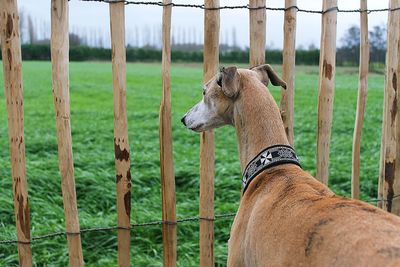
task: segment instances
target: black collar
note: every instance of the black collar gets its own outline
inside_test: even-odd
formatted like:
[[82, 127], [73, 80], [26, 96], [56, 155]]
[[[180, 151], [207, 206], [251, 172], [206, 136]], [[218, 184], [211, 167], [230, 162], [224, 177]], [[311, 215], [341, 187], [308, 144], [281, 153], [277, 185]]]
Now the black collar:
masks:
[[274, 166], [288, 163], [292, 163], [297, 165], [301, 167], [297, 156], [293, 148], [287, 145], [275, 145], [267, 148], [261, 151], [253, 160], [249, 162], [244, 171], [242, 179], [243, 185], [243, 194], [244, 194], [248, 186], [255, 177], [261, 172], [266, 169]]

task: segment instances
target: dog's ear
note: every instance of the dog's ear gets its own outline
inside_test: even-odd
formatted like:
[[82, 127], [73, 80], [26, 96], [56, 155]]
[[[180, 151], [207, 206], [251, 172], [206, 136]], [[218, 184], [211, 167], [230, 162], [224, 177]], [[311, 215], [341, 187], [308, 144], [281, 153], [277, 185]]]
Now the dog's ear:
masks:
[[265, 64], [263, 65], [257, 66], [250, 69], [258, 73], [258, 75], [261, 81], [264, 85], [268, 86], [269, 80], [271, 80], [271, 83], [275, 86], [280, 86], [286, 89], [286, 83], [281, 78], [280, 79], [276, 73], [269, 64]]
[[224, 68], [223, 66], [220, 70], [220, 73], [217, 79], [217, 84], [221, 87], [223, 92], [226, 96], [230, 98], [234, 98], [237, 94], [239, 89], [240, 79], [239, 74], [237, 71], [237, 67], [233, 66], [233, 67]]

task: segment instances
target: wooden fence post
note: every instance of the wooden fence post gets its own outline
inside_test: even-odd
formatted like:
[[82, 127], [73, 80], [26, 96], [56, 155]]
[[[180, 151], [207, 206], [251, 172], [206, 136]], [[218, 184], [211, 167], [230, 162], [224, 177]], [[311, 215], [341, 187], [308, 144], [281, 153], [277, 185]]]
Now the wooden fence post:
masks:
[[[399, 66], [400, 56], [399, 52], [400, 36], [399, 27], [400, 29], [400, 10], [389, 11], [388, 22], [388, 27], [386, 63], [385, 88], [384, 99], [384, 109], [382, 133], [381, 161], [379, 183], [379, 193], [378, 197], [383, 200], [380, 206], [384, 209], [395, 214], [400, 214], [400, 199], [393, 197], [400, 193], [400, 185], [399, 168], [396, 168], [396, 163], [400, 164], [399, 157], [396, 156], [400, 147], [397, 143], [396, 132], [399, 126], [397, 122], [398, 118], [398, 110], [397, 106], [398, 96], [396, 97], [398, 89]], [[392, 9], [400, 7], [400, 0], [391, 0], [389, 6]]]
[[282, 118], [289, 143], [294, 147], [294, 132], [293, 128], [294, 120], [294, 101], [295, 79], [295, 49], [296, 27], [297, 9], [292, 6], [297, 6], [297, 0], [285, 0], [285, 5], [284, 34], [283, 61], [282, 76], [287, 85], [286, 90], [281, 88], [281, 98], [280, 109]]
[[115, 158], [117, 197], [118, 228], [118, 266], [130, 266], [130, 223], [131, 201], [131, 184], [130, 161], [130, 150], [128, 138], [128, 128], [126, 102], [126, 62], [125, 39], [125, 5], [123, 2], [109, 3], [110, 13], [110, 24], [111, 34], [112, 56], [113, 88], [114, 96], [114, 138]]
[[[214, 131], [201, 132], [200, 141], [200, 227], [200, 266], [214, 266], [214, 183], [215, 156], [214, 153]], [[203, 79], [206, 82], [213, 78], [217, 73], [219, 62], [219, 43], [220, 21], [220, 14], [219, 10], [212, 10], [206, 9], [204, 13], [204, 64], [203, 68], [204, 72]], [[214, 8], [219, 7], [219, 0], [205, 0], [205, 8]]]
[[250, 67], [258, 66], [265, 63], [266, 36], [266, 10], [265, 8], [266, 4], [266, 0], [249, 0], [249, 18], [250, 20], [249, 24], [250, 30], [250, 48], [249, 55]]
[[171, 24], [171, 13], [172, 11], [171, 0], [164, 0], [163, 15], [163, 22], [162, 26], [163, 34], [162, 63], [162, 98], [160, 108], [159, 117], [160, 123], [159, 127], [160, 141], [160, 165], [162, 192], [162, 220], [170, 223], [163, 225], [163, 266], [176, 266], [176, 247], [177, 243], [176, 236], [176, 206], [175, 183], [173, 164], [172, 131], [171, 118], [171, 106], [170, 83], [170, 68], [171, 48], [170, 44]]
[[324, 0], [323, 4], [322, 25], [321, 30], [320, 67], [319, 81], [318, 110], [318, 123], [317, 146], [317, 165], [316, 178], [325, 184], [328, 184], [329, 168], [329, 161], [330, 143], [332, 119], [334, 94], [336, 49], [336, 35], [337, 13], [337, 0]]
[[68, 9], [68, 0], [51, 0], [51, 49], [52, 71], [53, 93], [56, 115], [59, 166], [61, 178], [61, 183], [63, 198], [66, 228], [67, 233], [73, 233], [67, 235], [69, 255], [70, 266], [83, 266], [83, 257], [81, 244], [80, 229], [78, 215], [74, 174], [72, 144], [70, 117], [69, 75], [69, 50]]
[[18, 247], [19, 262], [20, 266], [32, 266], [32, 256], [30, 242], [30, 217], [25, 162], [24, 116], [23, 97], [22, 66], [20, 41], [18, 8], [16, 0], [0, 0], [1, 11], [0, 16], [0, 33], [2, 48], [3, 70], [5, 92], [8, 116], [9, 139], [10, 157], [12, 169], [12, 179], [14, 208], [16, 223], [17, 239], [19, 240]]
[[[360, 153], [360, 148], [362, 129], [364, 117], [367, 93], [368, 83], [369, 52], [368, 29], [368, 15], [367, 11], [365, 11], [360, 13], [360, 53], [358, 95], [356, 116], [353, 140], [352, 165], [352, 198], [359, 199]], [[367, 0], [360, 0], [360, 10], [367, 10]]]

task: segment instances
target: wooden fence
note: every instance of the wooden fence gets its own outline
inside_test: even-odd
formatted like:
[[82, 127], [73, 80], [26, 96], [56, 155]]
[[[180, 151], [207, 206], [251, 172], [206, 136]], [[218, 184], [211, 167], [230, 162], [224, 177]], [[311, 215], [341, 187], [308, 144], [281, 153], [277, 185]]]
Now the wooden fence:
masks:
[[[22, 68], [17, 0], [0, 0], [0, 24], [6, 100], [7, 106], [10, 151], [19, 260], [21, 266], [32, 266], [32, 254], [30, 244], [30, 221], [25, 164], [24, 119]], [[69, 76], [69, 43], [68, 0], [51, 0], [51, 48], [53, 91], [57, 131], [59, 165], [63, 198], [70, 266], [80, 266], [84, 265], [81, 242], [75, 188], [70, 119]], [[118, 224], [118, 265], [130, 266], [130, 231], [131, 193], [130, 150], [128, 135], [126, 102], [125, 45], [125, 3], [115, 0], [109, 0], [112, 53], [112, 64], [114, 99], [114, 134]], [[400, 214], [400, 200], [396, 197], [400, 192], [400, 164], [399, 149], [400, 123], [397, 122], [400, 93], [398, 80], [400, 69], [400, 31], [400, 0], [390, 0], [390, 9], [388, 23], [387, 55], [380, 167], [378, 205], [388, 211]], [[164, 266], [176, 266], [176, 231], [175, 183], [173, 167], [170, 82], [171, 32], [171, 0], [163, 0], [162, 96], [160, 111], [160, 168], [161, 174]], [[337, 0], [324, 0], [322, 10], [318, 107], [317, 155], [317, 178], [328, 184], [329, 156], [335, 81], [335, 66], [337, 7]], [[213, 242], [214, 238], [214, 133], [210, 131], [200, 134], [200, 266], [214, 266]], [[285, 0], [284, 23], [283, 76], [287, 83], [287, 90], [282, 91], [281, 111], [289, 141], [293, 144], [293, 135], [296, 16], [298, 9], [296, 0]], [[366, 100], [369, 55], [368, 46], [367, 0], [360, 0], [361, 47], [360, 52], [359, 86], [353, 148], [352, 197], [359, 198], [360, 141]], [[204, 0], [204, 82], [215, 76], [219, 63], [219, 0]], [[248, 5], [250, 22], [250, 67], [261, 64], [265, 62], [266, 31], [266, 0], [250, 0]]]

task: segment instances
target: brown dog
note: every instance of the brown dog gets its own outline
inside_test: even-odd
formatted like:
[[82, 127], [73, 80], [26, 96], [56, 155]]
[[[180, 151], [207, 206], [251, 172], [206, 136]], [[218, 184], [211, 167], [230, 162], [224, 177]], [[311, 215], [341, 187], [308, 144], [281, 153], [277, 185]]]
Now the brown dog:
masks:
[[[282, 163], [263, 170], [249, 183], [240, 202], [240, 206], [232, 227], [229, 245], [228, 266], [400, 266], [400, 218], [363, 202], [337, 196], [326, 186], [318, 181], [294, 163]], [[236, 129], [242, 171], [263, 149], [276, 145], [289, 145], [284, 129], [279, 110], [273, 98], [266, 87], [270, 79], [272, 84], [285, 87], [285, 83], [276, 75], [269, 65], [263, 65], [249, 70], [230, 67], [222, 70], [216, 77], [204, 85], [203, 100], [193, 107], [181, 120], [188, 128], [200, 132], [226, 125], [233, 125]]]

